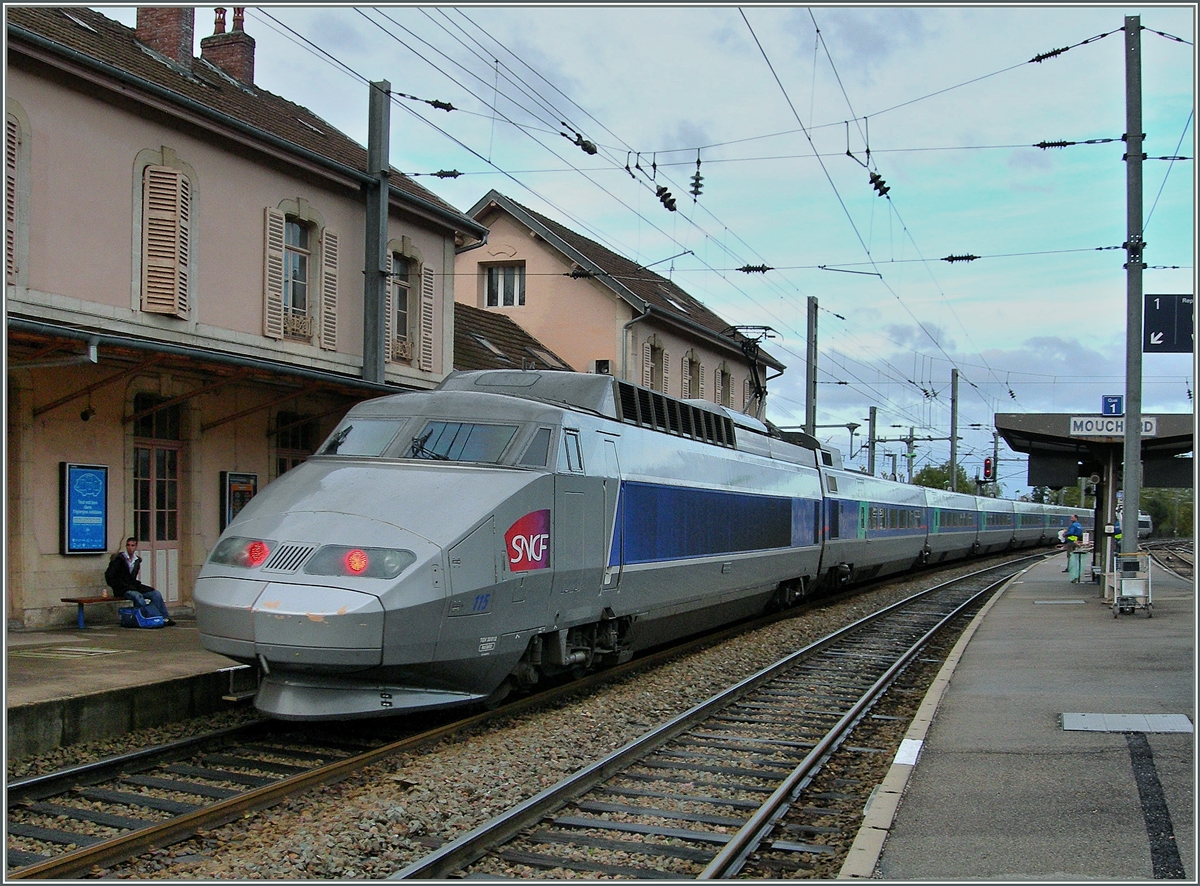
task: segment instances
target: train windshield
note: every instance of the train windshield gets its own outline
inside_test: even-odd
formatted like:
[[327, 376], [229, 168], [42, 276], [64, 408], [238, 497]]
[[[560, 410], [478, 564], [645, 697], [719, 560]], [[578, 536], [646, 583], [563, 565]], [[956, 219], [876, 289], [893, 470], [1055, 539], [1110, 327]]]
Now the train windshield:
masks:
[[505, 450], [518, 429], [518, 425], [501, 425], [446, 421], [431, 421], [412, 440], [402, 456], [413, 458], [491, 463], [498, 463]]
[[318, 454], [325, 455], [360, 456], [378, 457], [384, 452], [405, 422], [405, 419], [353, 419], [346, 422], [334, 432]]

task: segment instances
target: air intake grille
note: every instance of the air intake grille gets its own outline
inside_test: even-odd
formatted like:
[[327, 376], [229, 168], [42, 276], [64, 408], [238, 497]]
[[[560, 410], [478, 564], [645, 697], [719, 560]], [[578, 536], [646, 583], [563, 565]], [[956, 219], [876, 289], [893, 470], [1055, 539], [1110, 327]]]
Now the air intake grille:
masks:
[[263, 567], [264, 571], [283, 572], [295, 572], [316, 549], [316, 545], [284, 545], [274, 552]]

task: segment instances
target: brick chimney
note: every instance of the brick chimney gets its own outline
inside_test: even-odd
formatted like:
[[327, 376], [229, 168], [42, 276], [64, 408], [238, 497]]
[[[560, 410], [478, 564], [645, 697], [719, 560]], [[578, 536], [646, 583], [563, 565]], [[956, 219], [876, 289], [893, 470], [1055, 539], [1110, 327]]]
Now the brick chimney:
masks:
[[243, 31], [244, 7], [234, 7], [232, 29], [228, 34], [225, 29], [225, 8], [218, 6], [215, 10], [216, 17], [213, 35], [201, 39], [201, 54], [203, 58], [235, 79], [247, 84], [254, 84], [254, 70], [255, 40]]
[[137, 12], [135, 35], [143, 44], [181, 64], [190, 66], [193, 56], [195, 10], [191, 7], [138, 7]]

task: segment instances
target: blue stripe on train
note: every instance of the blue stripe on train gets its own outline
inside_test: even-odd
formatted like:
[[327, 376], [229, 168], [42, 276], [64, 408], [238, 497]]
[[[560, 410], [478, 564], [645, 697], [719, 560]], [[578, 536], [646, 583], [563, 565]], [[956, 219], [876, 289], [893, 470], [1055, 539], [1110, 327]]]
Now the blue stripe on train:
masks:
[[779, 496], [757, 495], [623, 480], [617, 514], [617, 526], [608, 565], [645, 563], [811, 545], [818, 544], [818, 501]]

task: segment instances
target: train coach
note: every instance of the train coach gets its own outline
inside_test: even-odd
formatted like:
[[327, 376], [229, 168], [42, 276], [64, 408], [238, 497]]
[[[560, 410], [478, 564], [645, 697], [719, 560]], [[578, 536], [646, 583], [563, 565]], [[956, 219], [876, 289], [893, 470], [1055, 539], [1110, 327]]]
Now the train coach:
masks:
[[195, 586], [196, 617], [204, 647], [261, 668], [262, 678], [255, 704], [268, 716], [299, 720], [374, 716], [494, 700], [513, 687], [625, 660], [638, 650], [797, 600], [829, 586], [905, 571], [923, 563], [1035, 543], [1022, 529], [1018, 514], [1048, 527], [1045, 507], [937, 492], [843, 470], [839, 453], [801, 435], [788, 440], [762, 422], [704, 401], [682, 401], [605, 376], [559, 372], [489, 371], [452, 374], [436, 391], [391, 395], [355, 405], [315, 455], [262, 490], [227, 527], [202, 569]]

